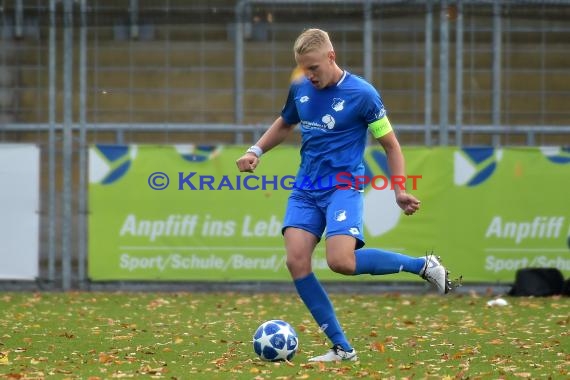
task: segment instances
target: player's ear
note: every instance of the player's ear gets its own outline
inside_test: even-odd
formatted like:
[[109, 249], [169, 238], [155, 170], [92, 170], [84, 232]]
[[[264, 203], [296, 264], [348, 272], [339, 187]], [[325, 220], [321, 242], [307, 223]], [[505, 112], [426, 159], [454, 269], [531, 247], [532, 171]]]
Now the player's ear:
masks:
[[336, 57], [335, 51], [334, 50], [330, 50], [328, 53], [328, 58], [331, 64], [332, 63], [335, 61]]

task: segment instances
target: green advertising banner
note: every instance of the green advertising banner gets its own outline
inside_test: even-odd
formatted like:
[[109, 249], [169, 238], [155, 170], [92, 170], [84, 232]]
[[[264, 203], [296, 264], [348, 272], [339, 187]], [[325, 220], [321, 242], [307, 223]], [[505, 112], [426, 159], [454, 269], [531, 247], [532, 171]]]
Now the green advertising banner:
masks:
[[[299, 162], [298, 147], [279, 147], [265, 156], [255, 173], [238, 173], [234, 161], [244, 153], [245, 147], [195, 146], [96, 145], [90, 148], [89, 223], [89, 277], [96, 281], [119, 280], [214, 280], [290, 280], [285, 264], [281, 224], [287, 200]], [[528, 267], [555, 267], [570, 276], [570, 204], [567, 190], [570, 184], [570, 150], [560, 148], [419, 148], [405, 148], [408, 175], [407, 188], [422, 201], [422, 210], [412, 217], [405, 216], [395, 204], [392, 181], [382, 148], [369, 148], [365, 154], [366, 176], [364, 225], [367, 246], [393, 250], [417, 257], [431, 251], [441, 256], [454, 277], [462, 274], [465, 282], [512, 282], [517, 269]], [[317, 248], [313, 260], [315, 273], [322, 279], [347, 280], [418, 280], [417, 276], [402, 274], [386, 276], [341, 276], [328, 270], [322, 242]]]

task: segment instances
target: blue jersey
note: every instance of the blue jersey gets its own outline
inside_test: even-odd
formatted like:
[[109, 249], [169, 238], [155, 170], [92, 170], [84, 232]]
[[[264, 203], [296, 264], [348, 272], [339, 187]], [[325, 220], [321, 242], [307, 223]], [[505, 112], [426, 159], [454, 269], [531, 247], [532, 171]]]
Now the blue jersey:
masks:
[[363, 158], [366, 141], [368, 125], [383, 118], [386, 113], [381, 97], [374, 87], [359, 76], [345, 72], [337, 84], [318, 90], [305, 78], [291, 85], [286, 103], [280, 115], [288, 125], [300, 124], [302, 138], [300, 167], [297, 174], [296, 186], [305, 189], [320, 189], [331, 188], [337, 185], [346, 186], [346, 179], [364, 174]]

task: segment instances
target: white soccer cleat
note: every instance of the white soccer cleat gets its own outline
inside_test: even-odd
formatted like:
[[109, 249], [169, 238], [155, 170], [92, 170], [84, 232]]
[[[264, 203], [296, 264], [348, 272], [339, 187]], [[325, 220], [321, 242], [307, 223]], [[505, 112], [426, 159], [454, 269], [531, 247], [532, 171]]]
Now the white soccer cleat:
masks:
[[355, 348], [348, 352], [343, 349], [340, 345], [336, 344], [329, 351], [323, 355], [315, 357], [309, 359], [310, 362], [326, 362], [347, 361], [354, 361], [358, 360]]
[[433, 255], [434, 254], [426, 255], [426, 262], [419, 274], [420, 276], [431, 284], [437, 289], [439, 293], [443, 294], [447, 294], [452, 289], [451, 284], [448, 278], [448, 272], [444, 266], [439, 262], [440, 258]]

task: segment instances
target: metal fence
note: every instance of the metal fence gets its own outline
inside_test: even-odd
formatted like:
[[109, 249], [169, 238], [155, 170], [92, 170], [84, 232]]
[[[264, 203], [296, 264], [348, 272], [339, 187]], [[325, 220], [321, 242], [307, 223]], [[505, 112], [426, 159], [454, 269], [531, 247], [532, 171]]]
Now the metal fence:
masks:
[[331, 33], [340, 66], [365, 77], [379, 89], [403, 144], [440, 145], [569, 145], [570, 137], [570, 1], [378, 0], [187, 1], [183, 0], [3, 0], [0, 12], [0, 142], [35, 142], [42, 148], [41, 234], [42, 280], [66, 289], [86, 283], [86, 152], [89, 143], [250, 143], [256, 139], [280, 112], [295, 65], [291, 48], [295, 37], [306, 27], [322, 27]]

